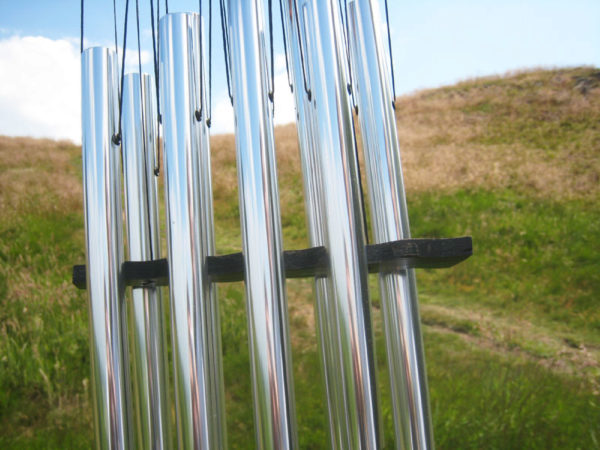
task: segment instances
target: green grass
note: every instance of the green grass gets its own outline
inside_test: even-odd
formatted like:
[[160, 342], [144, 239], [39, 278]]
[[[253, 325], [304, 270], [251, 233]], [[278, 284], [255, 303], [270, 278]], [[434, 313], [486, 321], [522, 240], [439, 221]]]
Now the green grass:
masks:
[[[433, 152], [464, 137], [464, 145], [474, 145], [468, 155], [499, 152], [515, 146], [515, 152], [528, 151], [529, 161], [545, 170], [549, 160], [558, 159], [575, 179], [580, 172], [587, 189], [569, 191], [574, 185], [552, 178], [553, 190], [544, 191], [545, 178], [533, 187], [517, 176], [488, 186], [471, 180], [447, 189], [444, 169], [426, 173], [436, 183], [422, 184], [407, 177], [408, 199], [413, 237], [474, 236], [474, 256], [451, 270], [418, 270], [418, 283], [435, 438], [438, 448], [558, 448], [600, 448], [600, 311], [597, 306], [600, 289], [600, 200], [593, 182], [600, 150], [599, 117], [588, 104], [592, 94], [576, 98], [573, 85], [581, 75], [594, 80], [593, 68], [520, 74], [510, 78], [477, 80], [419, 95], [415, 125], [433, 126], [435, 114], [460, 114], [476, 128], [471, 134], [446, 126], [441, 132], [402, 147], [409, 162], [429, 141]], [[70, 266], [84, 261], [79, 148], [41, 141], [0, 140], [0, 448], [90, 448], [92, 441], [87, 296], [70, 285]], [[290, 280], [287, 284], [300, 448], [322, 448], [328, 446], [327, 421], [312, 314], [312, 280]], [[231, 448], [254, 448], [254, 431], [243, 282], [219, 285], [228, 432]], [[232, 138], [213, 139], [214, 177], [217, 248], [220, 253], [238, 251], [241, 246]], [[285, 248], [306, 247], [302, 192], [293, 127], [276, 131]], [[386, 449], [393, 446], [392, 416], [376, 276], [370, 277], [383, 436]], [[497, 157], [503, 171], [511, 161]], [[492, 168], [494, 158], [484, 160]]]
[[450, 271], [423, 271], [419, 273], [420, 290], [423, 294], [439, 297], [456, 297], [455, 301], [465, 306], [483, 306], [536, 322], [549, 323], [554, 327], [568, 327], [588, 336], [596, 345], [600, 344], [600, 310], [596, 307], [600, 288], [600, 255], [597, 250], [597, 244], [600, 240], [600, 208], [596, 202], [583, 200], [561, 201], [532, 198], [514, 191], [461, 190], [450, 195], [435, 193], [413, 196], [409, 202], [413, 234], [417, 236], [441, 237], [446, 236], [473, 235], [475, 256]]

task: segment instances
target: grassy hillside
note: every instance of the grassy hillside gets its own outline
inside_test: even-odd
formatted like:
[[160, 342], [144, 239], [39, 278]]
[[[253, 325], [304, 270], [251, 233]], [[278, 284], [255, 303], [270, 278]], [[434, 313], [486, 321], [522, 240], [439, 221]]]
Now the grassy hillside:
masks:
[[[475, 256], [453, 269], [417, 271], [436, 442], [440, 448], [598, 448], [600, 444], [600, 255], [600, 70], [588, 68], [527, 72], [464, 82], [454, 86], [422, 92], [398, 99], [398, 124], [413, 237], [473, 235]], [[92, 440], [89, 381], [88, 322], [86, 296], [70, 285], [70, 265], [84, 261], [80, 149], [67, 143], [0, 137], [0, 448], [89, 448]], [[323, 402], [314, 329], [312, 281], [291, 279], [287, 284], [300, 441], [302, 448], [322, 448], [328, 442]], [[253, 448], [253, 426], [243, 283], [220, 284], [224, 362], [229, 439], [232, 448]], [[217, 248], [220, 254], [241, 249], [233, 135], [212, 138], [213, 178]], [[295, 128], [290, 125], [275, 130], [285, 248], [307, 247], [302, 185]], [[392, 447], [393, 431], [376, 278], [371, 278], [380, 387], [385, 446]]]

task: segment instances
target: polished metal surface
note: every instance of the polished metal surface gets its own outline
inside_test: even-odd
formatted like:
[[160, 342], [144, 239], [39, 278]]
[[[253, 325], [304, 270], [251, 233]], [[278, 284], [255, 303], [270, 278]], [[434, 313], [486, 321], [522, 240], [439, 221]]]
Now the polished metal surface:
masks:
[[198, 121], [195, 117], [205, 99], [204, 95], [206, 78], [201, 69], [200, 59], [203, 55], [200, 48], [200, 16], [190, 13], [175, 13], [164, 16], [160, 22], [160, 81], [161, 107], [164, 130], [164, 159], [170, 292], [177, 428], [177, 440], [180, 448], [218, 449], [227, 447], [224, 419], [219, 317], [215, 286], [211, 285], [206, 268], [206, 256], [214, 251], [212, 220], [208, 136], [205, 119]]
[[[284, 1], [282, 5], [290, 70], [296, 107], [297, 128], [304, 187], [304, 194], [307, 217], [307, 225], [310, 243], [313, 247], [325, 245], [324, 234], [323, 209], [324, 211], [322, 181], [317, 163], [318, 149], [315, 137], [317, 117], [304, 87], [304, 78], [302, 65], [303, 51], [306, 45], [296, 21], [296, 6], [293, 1]], [[341, 370], [339, 356], [341, 352], [338, 336], [338, 318], [332, 287], [331, 277], [315, 277], [315, 312], [322, 370], [326, 395], [331, 449], [349, 449], [350, 434], [344, 401], [343, 384], [339, 382]]]
[[[322, 209], [320, 217], [312, 219], [323, 222], [323, 242], [329, 253], [330, 263], [331, 303], [321, 308], [321, 342], [330, 347], [324, 350], [326, 379], [336, 380], [334, 384], [329, 383], [328, 400], [331, 406], [332, 440], [335, 448], [374, 449], [379, 447], [379, 422], [376, 389], [376, 375], [371, 324], [364, 236], [353, 126], [348, 90], [347, 58], [338, 0], [297, 0], [299, 39], [291, 42], [303, 45], [306, 69], [313, 101], [301, 103], [310, 119], [315, 154], [314, 162], [317, 179], [314, 188]], [[296, 91], [301, 90], [296, 82]]]
[[[354, 79], [365, 158], [375, 241], [379, 243], [410, 238], [409, 225], [395, 117], [392, 100], [389, 65], [381, 35], [380, 24], [381, 17], [376, 0], [351, 0], [349, 6], [349, 36]], [[418, 307], [415, 275], [413, 269], [380, 273], [381, 299], [391, 387], [397, 448], [410, 449], [433, 449], [434, 445], [429, 405], [426, 372]]]
[[[160, 238], [158, 220], [157, 182], [154, 173], [158, 122], [157, 124], [156, 97], [153, 78], [147, 74], [125, 74], [123, 86], [122, 135], [124, 184], [128, 255], [129, 261], [146, 261], [160, 259]], [[132, 288], [131, 299], [133, 352], [132, 356], [134, 399], [138, 447], [146, 449], [164, 449], [170, 447], [170, 418], [169, 389], [166, 354], [165, 320], [161, 288], [154, 285]]]
[[287, 320], [287, 307], [283, 266], [283, 254], [273, 134], [272, 107], [268, 99], [268, 77], [264, 30], [264, 12], [261, 0], [228, 0], [228, 30], [230, 38], [230, 56], [235, 119], [238, 176], [248, 318], [251, 367], [253, 386], [257, 447], [261, 449], [284, 449], [296, 447], [296, 438], [291, 357]]
[[123, 260], [120, 148], [112, 143], [112, 138], [118, 129], [118, 65], [115, 53], [108, 48], [94, 47], [85, 50], [82, 54], [82, 146], [86, 252], [88, 273], [87, 288], [89, 303], [94, 422], [97, 449], [128, 449], [134, 446], [132, 431], [134, 427], [131, 418], [131, 396], [129, 390], [127, 324], [123, 281], [121, 267]]

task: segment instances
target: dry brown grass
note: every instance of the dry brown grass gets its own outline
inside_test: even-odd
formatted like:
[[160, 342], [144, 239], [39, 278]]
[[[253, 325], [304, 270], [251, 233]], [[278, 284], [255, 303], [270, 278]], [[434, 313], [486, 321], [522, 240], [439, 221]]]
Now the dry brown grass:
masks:
[[[14, 210], [23, 213], [29, 205], [39, 211], [39, 208], [60, 209], [66, 211], [78, 211], [82, 209], [82, 189], [80, 177], [80, 148], [69, 142], [59, 142], [43, 139], [21, 138], [13, 138], [0, 136], [0, 213], [7, 214]], [[54, 199], [54, 202], [38, 201], [42, 198]]]
[[407, 189], [413, 191], [478, 187], [488, 188], [523, 187], [540, 196], [563, 197], [597, 196], [598, 192], [600, 168], [600, 72], [595, 69], [571, 69], [567, 70], [522, 72], [509, 77], [494, 77], [464, 82], [453, 87], [426, 91], [397, 99], [397, 118]]
[[[397, 99], [397, 120], [407, 192], [476, 188], [494, 189], [507, 187], [525, 189], [531, 194], [556, 198], [584, 197], [593, 198], [598, 195], [600, 182], [600, 72], [592, 67], [549, 71], [533, 71], [466, 81], [451, 87], [424, 91]], [[233, 136], [215, 136], [212, 141], [215, 198], [236, 196], [235, 145]], [[280, 186], [300, 175], [296, 129], [292, 124], [276, 128], [275, 133]], [[283, 198], [291, 193], [281, 188]], [[283, 209], [288, 203], [282, 198]]]

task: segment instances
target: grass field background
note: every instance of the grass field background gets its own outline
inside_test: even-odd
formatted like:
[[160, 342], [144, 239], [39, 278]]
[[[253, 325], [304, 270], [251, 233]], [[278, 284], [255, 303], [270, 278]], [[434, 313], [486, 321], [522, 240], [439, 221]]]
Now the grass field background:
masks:
[[[470, 81], [397, 99], [397, 118], [413, 237], [474, 236], [474, 257], [451, 269], [417, 271], [435, 436], [438, 448], [600, 448], [600, 70], [591, 68], [532, 71]], [[53, 141], [0, 137], [0, 448], [89, 448], [92, 444], [87, 298], [70, 284], [71, 265], [84, 262], [80, 147]], [[312, 280], [291, 280], [287, 282], [300, 448], [325, 448], [328, 444], [324, 404], [314, 327]], [[243, 283], [232, 283], [219, 285], [229, 440], [231, 448], [254, 448], [253, 423]], [[211, 143], [217, 253], [241, 250], [234, 136], [214, 136]], [[302, 185], [295, 127], [290, 125], [275, 129], [285, 249], [307, 247]], [[393, 430], [376, 277], [370, 278], [385, 448], [393, 448]]]

